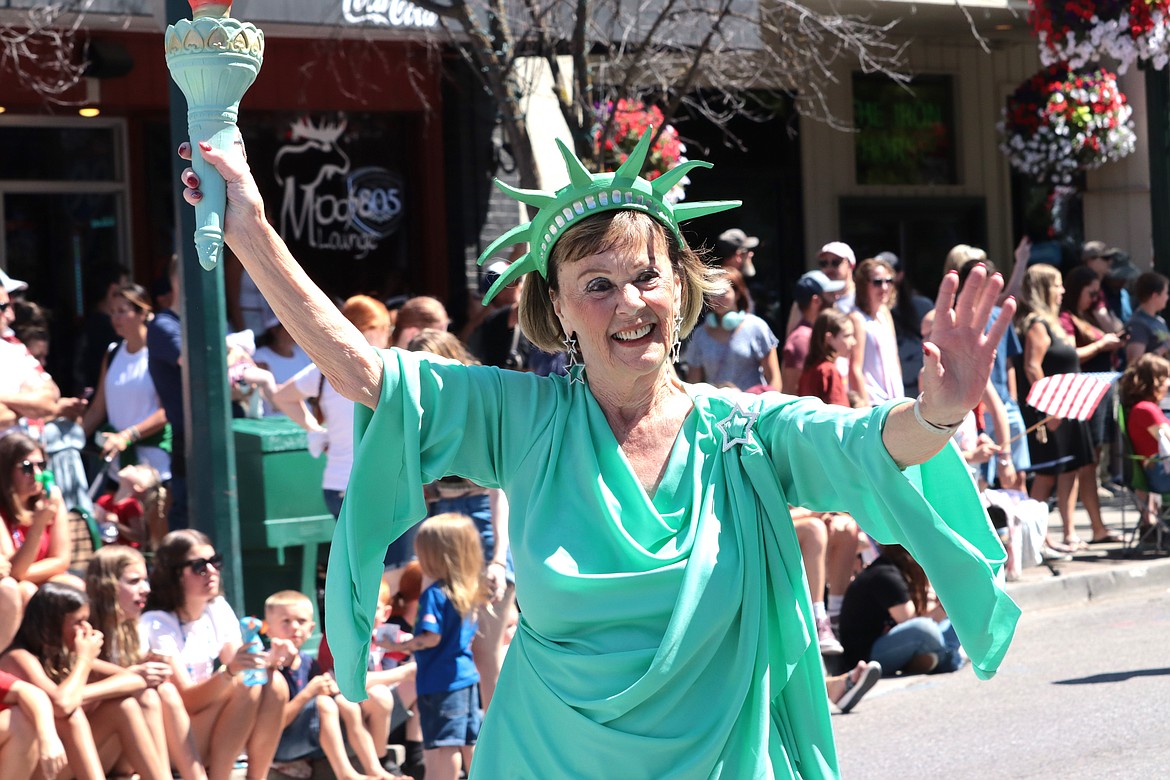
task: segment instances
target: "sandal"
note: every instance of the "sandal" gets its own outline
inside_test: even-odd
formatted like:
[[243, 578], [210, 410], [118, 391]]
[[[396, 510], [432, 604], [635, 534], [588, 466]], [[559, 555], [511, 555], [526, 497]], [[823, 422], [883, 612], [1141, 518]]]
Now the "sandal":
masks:
[[1119, 534], [1114, 531], [1108, 530], [1104, 536], [1092, 539], [1088, 544], [1107, 544], [1122, 543], [1123, 539], [1120, 534]]
[[1088, 545], [1085, 541], [1078, 536], [1072, 536], [1064, 538], [1064, 545], [1069, 552], [1075, 552], [1087, 549]]
[[882, 675], [882, 667], [877, 661], [871, 661], [859, 673], [856, 680], [851, 673], [846, 678], [844, 691], [840, 697], [835, 703], [842, 713], [848, 713], [870, 689], [874, 687]]

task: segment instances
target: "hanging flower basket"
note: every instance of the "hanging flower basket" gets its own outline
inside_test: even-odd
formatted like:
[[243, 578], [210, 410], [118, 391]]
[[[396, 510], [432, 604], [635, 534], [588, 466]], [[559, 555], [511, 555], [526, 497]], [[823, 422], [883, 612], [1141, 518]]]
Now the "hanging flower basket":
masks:
[[[645, 106], [642, 102], [620, 99], [615, 106], [611, 101], [597, 108], [597, 120], [594, 125], [592, 135], [596, 153], [595, 160], [602, 160], [605, 167], [616, 167], [624, 162], [648, 127], [664, 128], [651, 148], [642, 176], [650, 182], [687, 159], [684, 155], [686, 149], [673, 125], [664, 125], [664, 117], [660, 109], [655, 106]], [[671, 202], [682, 201], [685, 196], [685, 186], [691, 182], [686, 176], [664, 196]], [[613, 137], [601, 140], [606, 120], [613, 114]]]
[[1138, 60], [1150, 62], [1155, 69], [1162, 70], [1170, 59], [1170, 0], [1030, 0], [1029, 20], [1040, 41], [1041, 61], [1048, 66], [1065, 60], [1072, 68], [1078, 68], [1106, 56], [1118, 61], [1118, 73], [1125, 73], [1129, 66]]
[[1038, 73], [1019, 86], [1008, 99], [1001, 122], [997, 126], [1001, 135], [1001, 148], [1012, 166], [1025, 173], [1053, 184], [1070, 184], [1075, 173], [1094, 169], [1105, 163], [1121, 159], [1134, 151], [1136, 140], [1131, 119], [1132, 110], [1117, 85], [1115, 75], [1103, 69], [1078, 71], [1070, 69], [1066, 63], [1057, 63]]

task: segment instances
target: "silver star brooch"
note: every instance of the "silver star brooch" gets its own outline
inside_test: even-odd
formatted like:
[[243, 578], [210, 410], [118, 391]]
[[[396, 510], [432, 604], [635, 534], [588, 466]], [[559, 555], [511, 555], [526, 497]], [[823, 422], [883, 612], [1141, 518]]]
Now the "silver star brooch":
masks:
[[738, 444], [748, 444], [753, 443], [751, 432], [758, 416], [758, 412], [745, 410], [735, 401], [732, 410], [726, 418], [715, 424], [724, 437], [722, 448], [723, 453]]

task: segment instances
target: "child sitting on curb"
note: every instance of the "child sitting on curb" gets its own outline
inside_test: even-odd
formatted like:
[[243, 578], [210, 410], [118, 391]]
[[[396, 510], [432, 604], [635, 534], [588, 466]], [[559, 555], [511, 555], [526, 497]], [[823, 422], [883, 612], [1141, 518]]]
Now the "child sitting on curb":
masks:
[[[314, 629], [312, 602], [298, 591], [285, 590], [272, 595], [265, 601], [265, 615], [269, 636], [273, 642], [290, 642], [297, 651], [296, 657], [280, 671], [288, 682], [290, 698], [284, 709], [282, 734], [276, 753], [277, 771], [295, 778], [308, 778], [312, 773], [306, 759], [325, 756], [338, 780], [362, 780], [367, 777], [382, 780], [402, 780], [402, 776], [389, 774], [381, 766], [370, 734], [365, 728], [360, 707], [341, 696], [332, 675], [322, 672], [316, 660], [301, 648]], [[346, 737], [365, 773], [359, 772], [351, 762], [346, 749]]]

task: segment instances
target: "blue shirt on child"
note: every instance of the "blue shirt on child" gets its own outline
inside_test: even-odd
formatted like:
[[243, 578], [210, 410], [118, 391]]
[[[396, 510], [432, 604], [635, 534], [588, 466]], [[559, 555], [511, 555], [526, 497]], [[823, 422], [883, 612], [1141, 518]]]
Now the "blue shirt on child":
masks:
[[417, 664], [416, 689], [419, 694], [443, 693], [462, 689], [479, 681], [479, 675], [472, 658], [471, 644], [476, 632], [477, 620], [462, 618], [442, 588], [442, 582], [436, 582], [423, 591], [420, 597], [415, 628], [416, 635], [426, 630], [440, 635], [440, 642], [432, 648], [416, 651], [414, 655]]
[[280, 670], [288, 683], [290, 699], [302, 691], [311, 679], [323, 673], [318, 661], [306, 652], [302, 651], [298, 653], [300, 662], [296, 669], [292, 669], [287, 666]]

